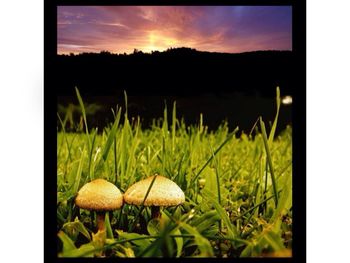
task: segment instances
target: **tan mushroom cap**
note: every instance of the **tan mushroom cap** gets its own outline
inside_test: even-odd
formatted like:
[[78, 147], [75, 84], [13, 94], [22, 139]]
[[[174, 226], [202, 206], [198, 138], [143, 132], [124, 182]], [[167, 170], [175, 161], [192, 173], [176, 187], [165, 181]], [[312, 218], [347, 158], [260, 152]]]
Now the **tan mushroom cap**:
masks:
[[81, 208], [89, 210], [100, 211], [107, 211], [119, 209], [123, 204], [123, 196], [119, 189], [113, 184], [103, 179], [96, 179], [84, 185], [79, 191], [75, 200], [75, 204]]
[[[185, 202], [185, 197], [184, 193], [181, 189], [176, 183], [165, 177], [158, 175], [144, 203], [145, 206], [172, 206], [179, 205]], [[129, 204], [137, 205], [141, 205], [145, 197], [149, 187], [152, 181], [155, 176], [150, 176], [150, 177], [135, 183], [125, 192], [124, 197], [125, 202]]]

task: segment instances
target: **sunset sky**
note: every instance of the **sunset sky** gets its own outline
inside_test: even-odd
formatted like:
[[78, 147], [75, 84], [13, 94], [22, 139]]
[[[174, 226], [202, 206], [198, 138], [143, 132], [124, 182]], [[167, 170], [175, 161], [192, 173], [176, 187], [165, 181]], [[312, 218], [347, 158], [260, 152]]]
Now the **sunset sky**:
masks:
[[109, 51], [113, 53], [132, 53], [134, 49], [150, 52], [154, 50], [162, 51], [172, 47], [189, 47], [203, 51], [235, 53], [258, 50], [292, 50], [292, 8], [287, 6], [164, 6], [66, 6], [59, 6], [57, 17], [57, 54], [70, 53]]

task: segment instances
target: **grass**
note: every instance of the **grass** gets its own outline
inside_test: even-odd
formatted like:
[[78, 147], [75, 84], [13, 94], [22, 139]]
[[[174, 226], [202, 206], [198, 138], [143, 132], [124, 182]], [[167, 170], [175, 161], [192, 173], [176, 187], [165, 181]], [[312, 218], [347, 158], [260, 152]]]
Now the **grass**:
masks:
[[[184, 121], [177, 118], [175, 102], [170, 115], [165, 107], [163, 119], [154, 120], [151, 128], [143, 129], [139, 118], [129, 118], [127, 111], [120, 106], [113, 113], [115, 120], [101, 131], [88, 127], [82, 95], [76, 90], [84, 124], [75, 132], [66, 133], [63, 116], [58, 115], [61, 127], [58, 127], [57, 140], [57, 233], [60, 240], [57, 253], [59, 257], [97, 257], [103, 255], [108, 257], [291, 257], [292, 239], [292, 129], [289, 125], [276, 138], [275, 131], [278, 119], [279, 105], [279, 88], [276, 99], [277, 104], [276, 117], [267, 133], [264, 121], [260, 118], [252, 134], [238, 134], [239, 129], [230, 129], [227, 121], [214, 131], [209, 131], [204, 122], [205, 116], [201, 115], [198, 125], [187, 125]], [[141, 206], [123, 205], [122, 209], [110, 212], [106, 219], [107, 233], [96, 233], [95, 224], [95, 213], [76, 207], [73, 201], [77, 192], [85, 183], [97, 178], [103, 178], [113, 183], [123, 192], [134, 183], [156, 173], [166, 176], [176, 182], [185, 193], [186, 201], [182, 206], [163, 208], [161, 222], [157, 219], [151, 219], [150, 208]]]

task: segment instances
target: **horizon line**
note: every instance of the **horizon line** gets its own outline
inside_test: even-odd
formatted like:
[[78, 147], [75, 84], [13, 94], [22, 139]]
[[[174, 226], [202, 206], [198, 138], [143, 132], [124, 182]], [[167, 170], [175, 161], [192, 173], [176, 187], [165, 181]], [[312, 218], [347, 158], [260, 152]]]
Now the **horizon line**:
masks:
[[144, 54], [148, 54], [152, 55], [152, 54], [157, 52], [160, 53], [164, 53], [168, 52], [172, 50], [187, 49], [189, 49], [193, 51], [205, 53], [209, 53], [230, 54], [242, 54], [246, 53], [263, 52], [291, 52], [294, 50], [290, 49], [263, 49], [247, 51], [239, 52], [227, 52], [213, 51], [199, 50], [194, 48], [186, 47], [177, 47], [171, 48], [171, 47], [167, 49], [162, 51], [157, 50], [145, 51], [140, 50], [135, 48], [133, 52], [127, 53], [125, 52], [121, 53], [113, 52], [106, 50], [101, 50], [98, 52], [93, 51], [75, 52], [57, 52], [57, 55], [61, 56], [62, 55], [66, 55], [70, 56], [72, 55], [77, 56], [85, 54], [98, 54], [107, 53], [111, 55], [127, 55], [140, 54], [138, 53]]

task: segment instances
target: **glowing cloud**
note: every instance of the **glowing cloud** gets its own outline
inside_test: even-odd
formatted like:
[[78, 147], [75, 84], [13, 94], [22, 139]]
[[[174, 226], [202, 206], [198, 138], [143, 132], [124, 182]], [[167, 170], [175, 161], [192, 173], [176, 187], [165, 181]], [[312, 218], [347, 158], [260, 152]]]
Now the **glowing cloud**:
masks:
[[57, 49], [59, 54], [65, 53], [98, 52], [103, 50], [115, 53], [131, 53], [135, 48], [144, 52], [156, 50], [162, 51], [172, 47], [189, 47], [201, 50], [215, 52], [240, 52], [258, 50], [292, 50], [292, 11], [290, 6], [266, 6], [262, 7], [254, 6], [118, 6], [59, 6], [58, 10], [57, 25], [58, 34], [57, 39]]

